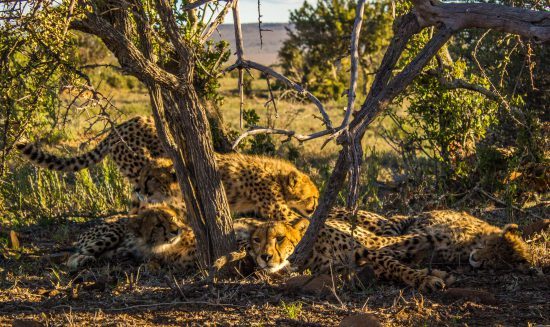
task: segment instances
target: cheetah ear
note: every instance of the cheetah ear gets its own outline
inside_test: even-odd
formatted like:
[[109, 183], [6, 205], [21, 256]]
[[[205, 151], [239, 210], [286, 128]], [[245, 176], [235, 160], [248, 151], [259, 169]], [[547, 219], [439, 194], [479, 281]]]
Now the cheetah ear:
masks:
[[303, 218], [299, 218], [292, 222], [291, 224], [294, 229], [298, 230], [301, 235], [303, 235], [307, 229], [310, 223], [308, 219]]
[[513, 234], [518, 235], [521, 233], [517, 224], [509, 224], [505, 225], [502, 232], [502, 236], [503, 236], [509, 233]]
[[247, 242], [256, 229], [262, 222], [258, 220], [251, 218], [243, 218], [234, 220], [233, 226], [237, 242]]
[[287, 182], [289, 187], [292, 188], [296, 186], [299, 182], [301, 177], [296, 171], [292, 171], [288, 174], [287, 178]]

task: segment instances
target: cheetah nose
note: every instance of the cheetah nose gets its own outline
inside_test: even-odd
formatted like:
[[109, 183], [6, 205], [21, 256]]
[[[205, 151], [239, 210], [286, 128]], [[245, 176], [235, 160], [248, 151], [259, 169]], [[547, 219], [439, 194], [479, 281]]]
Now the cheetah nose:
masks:
[[263, 254], [259, 257], [261, 257], [261, 259], [267, 263], [273, 256], [268, 254]]

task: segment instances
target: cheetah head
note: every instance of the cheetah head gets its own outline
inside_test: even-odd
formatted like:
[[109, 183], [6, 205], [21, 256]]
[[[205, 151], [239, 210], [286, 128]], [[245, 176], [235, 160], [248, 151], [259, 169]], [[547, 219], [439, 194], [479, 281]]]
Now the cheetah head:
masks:
[[298, 171], [292, 171], [285, 177], [286, 179], [283, 184], [284, 186], [285, 200], [292, 209], [295, 210], [302, 215], [308, 217], [312, 215], [317, 206], [319, 197], [319, 191], [315, 185], [307, 175]]
[[135, 217], [130, 220], [130, 228], [142, 239], [148, 244], [153, 246], [157, 245], [170, 244], [176, 242], [181, 231], [185, 226], [184, 222], [180, 219], [178, 219], [177, 213], [169, 207], [159, 206], [152, 206], [148, 208], [141, 210], [139, 216]]
[[308, 219], [298, 219], [292, 222], [285, 222], [281, 221], [271, 222], [264, 222], [260, 224], [249, 224], [245, 233], [236, 231], [237, 237], [247, 238], [249, 242], [248, 252], [257, 265], [264, 271], [270, 273], [274, 273], [288, 267], [289, 263], [287, 259], [293, 253], [296, 246], [299, 243], [309, 224]]
[[156, 159], [148, 165], [144, 167], [140, 173], [138, 185], [136, 188], [137, 193], [146, 198], [146, 202], [153, 203], [157, 203], [165, 201], [172, 198], [181, 198], [181, 194], [174, 169], [172, 161], [168, 159]]
[[503, 232], [493, 234], [486, 237], [481, 248], [473, 250], [470, 254], [469, 262], [472, 267], [477, 268], [504, 269], [513, 269], [525, 272], [531, 267], [531, 262], [527, 245], [518, 234], [518, 226], [515, 224], [509, 224], [504, 227]]

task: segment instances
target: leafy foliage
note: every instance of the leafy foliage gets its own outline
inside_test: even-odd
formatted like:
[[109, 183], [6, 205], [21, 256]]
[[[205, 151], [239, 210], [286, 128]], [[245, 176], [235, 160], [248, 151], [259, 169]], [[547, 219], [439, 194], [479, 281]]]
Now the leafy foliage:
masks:
[[[322, 99], [338, 99], [347, 88], [349, 83], [349, 58], [350, 36], [354, 24], [357, 1], [339, 0], [319, 0], [315, 6], [305, 1], [301, 8], [291, 12], [290, 21], [293, 27], [288, 31], [289, 37], [284, 43], [279, 53], [282, 69], [286, 76], [297, 81], [318, 97]], [[378, 62], [381, 57], [381, 52], [388, 44], [391, 33], [391, 22], [390, 3], [385, 1], [366, 4], [364, 20], [359, 43], [360, 58], [363, 69], [363, 81], [366, 82], [368, 70]]]

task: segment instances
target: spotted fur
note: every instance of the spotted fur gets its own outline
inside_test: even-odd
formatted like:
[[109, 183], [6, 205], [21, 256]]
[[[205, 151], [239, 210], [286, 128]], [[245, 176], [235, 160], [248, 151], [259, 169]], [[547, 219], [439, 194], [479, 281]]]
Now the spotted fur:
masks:
[[[424, 261], [428, 261], [432, 264], [459, 265], [470, 265], [475, 268], [502, 269], [511, 269], [526, 272], [531, 268], [533, 260], [529, 253], [527, 245], [520, 236], [518, 232], [518, 226], [510, 223], [501, 229], [467, 213], [450, 210], [436, 210], [415, 215], [407, 216], [395, 216], [388, 218], [371, 214], [366, 215], [361, 214], [356, 218], [359, 223], [369, 230], [380, 235], [401, 235], [409, 233], [417, 234], [426, 233], [437, 235], [435, 242], [435, 251], [428, 251], [418, 255], [417, 261], [424, 257]], [[334, 214], [340, 220], [351, 221], [352, 217], [343, 210], [336, 210]]]
[[[230, 154], [216, 154], [216, 160], [232, 214], [248, 214], [252, 213], [264, 219], [277, 220], [292, 220], [300, 216], [308, 216], [312, 214], [316, 207], [319, 195], [318, 189], [308, 176], [300, 171], [292, 164], [283, 160], [261, 156], [243, 155], [234, 153]], [[176, 181], [171, 163], [163, 160], [158, 160], [153, 164], [146, 167], [136, 189], [149, 201], [162, 201], [172, 198], [181, 198], [180, 190]]]
[[[153, 120], [146, 117], [135, 117], [113, 128], [109, 135], [100, 142], [96, 148], [79, 156], [64, 158], [46, 153], [33, 144], [17, 144], [23, 156], [35, 164], [48, 169], [63, 171], [77, 171], [94, 165], [110, 155], [120, 169], [122, 174], [129, 179], [134, 188], [132, 205], [134, 214], [139, 206], [147, 206], [145, 198], [154, 202], [162, 202], [166, 196], [182, 198], [172, 168], [172, 162], [166, 155], [158, 138]], [[316, 206], [319, 195], [318, 190], [309, 177], [287, 161], [261, 156], [234, 154], [216, 154], [216, 160], [232, 211], [236, 213], [254, 213], [266, 219], [274, 219], [278, 220], [293, 219], [297, 217], [293, 210], [303, 215], [310, 215]]]
[[136, 215], [119, 215], [83, 233], [75, 244], [76, 250], [66, 263], [71, 270], [76, 270], [99, 259], [110, 260], [124, 258], [131, 258], [137, 261], [147, 261], [151, 260], [183, 270], [187, 270], [194, 266], [196, 243], [194, 235], [190, 227], [181, 220], [181, 213], [168, 204], [155, 204], [141, 209]]
[[[424, 290], [440, 289], [444, 287], [447, 274], [440, 270], [414, 269], [403, 262], [414, 258], [416, 253], [433, 247], [434, 236], [427, 234], [411, 234], [399, 236], [379, 236], [358, 224], [354, 227], [352, 238], [352, 224], [344, 220], [333, 218], [331, 213], [324, 226], [320, 231], [305, 267], [315, 273], [345, 272], [348, 268], [351, 261], [356, 269], [368, 264], [373, 268], [376, 276], [401, 281], [408, 285]], [[249, 228], [237, 233], [238, 237], [249, 240], [249, 254], [260, 268], [269, 273], [273, 273], [289, 267], [288, 257], [292, 254], [296, 246], [303, 236], [309, 223], [308, 219], [298, 219], [292, 222], [264, 222], [248, 223]]]

